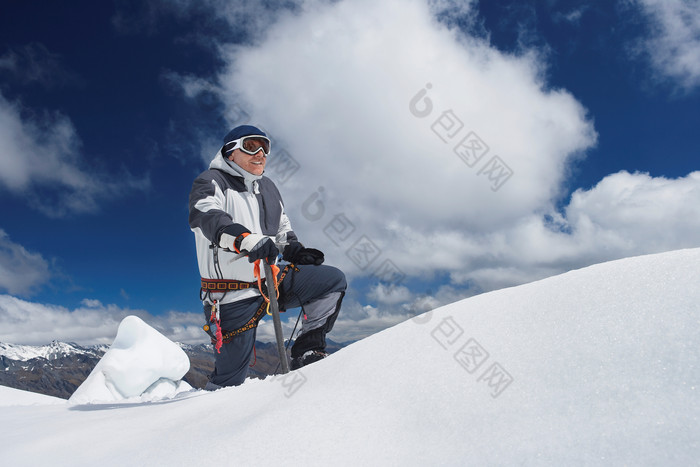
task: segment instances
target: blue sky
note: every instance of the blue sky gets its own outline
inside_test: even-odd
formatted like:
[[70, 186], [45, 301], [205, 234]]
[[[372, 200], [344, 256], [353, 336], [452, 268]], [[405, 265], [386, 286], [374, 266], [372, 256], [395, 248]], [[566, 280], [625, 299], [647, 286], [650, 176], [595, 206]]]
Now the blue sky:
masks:
[[[324, 250], [329, 263], [340, 266], [352, 281], [336, 340], [356, 339], [431, 308], [489, 290], [523, 283], [597, 262], [640, 254], [699, 246], [700, 175], [698, 169], [700, 106], [700, 4], [696, 1], [439, 1], [251, 2], [150, 0], [102, 2], [5, 2], [0, 20], [0, 206], [0, 342], [41, 343], [54, 339], [109, 343], [121, 317], [138, 313], [173, 338], [184, 341], [202, 340], [193, 239], [187, 224], [187, 197], [193, 178], [206, 167], [230, 127], [249, 122], [265, 128], [274, 140], [267, 173], [279, 184], [295, 228], [304, 243]], [[271, 335], [263, 324], [261, 336]]]

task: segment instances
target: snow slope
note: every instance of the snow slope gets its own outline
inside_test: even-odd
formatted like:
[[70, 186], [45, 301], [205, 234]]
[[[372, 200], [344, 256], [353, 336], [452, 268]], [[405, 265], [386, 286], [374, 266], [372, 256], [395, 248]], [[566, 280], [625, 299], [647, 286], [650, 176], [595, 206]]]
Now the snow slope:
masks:
[[[3, 386], [0, 386], [0, 407], [13, 406], [36, 405], [61, 404], [65, 404], [65, 399], [55, 397], [16, 389]], [[0, 425], [1, 423], [4, 429], [4, 423], [0, 420]]]
[[3, 461], [8, 465], [200, 465], [214, 461], [226, 465], [451, 465], [697, 465], [700, 448], [700, 248], [605, 263], [522, 286], [497, 291], [454, 303], [400, 324], [343, 349], [327, 359], [291, 374], [209, 393], [192, 391], [161, 402], [0, 407], [0, 437], [3, 441]]

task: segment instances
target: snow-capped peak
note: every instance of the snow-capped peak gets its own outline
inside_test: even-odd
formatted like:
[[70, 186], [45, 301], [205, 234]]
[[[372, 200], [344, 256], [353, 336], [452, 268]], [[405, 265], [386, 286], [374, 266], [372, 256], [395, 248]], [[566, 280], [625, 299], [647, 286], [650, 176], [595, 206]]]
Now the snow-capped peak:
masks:
[[12, 360], [23, 361], [27, 361], [36, 358], [42, 358], [50, 360], [77, 354], [83, 354], [91, 356], [99, 356], [107, 350], [108, 346], [104, 345], [99, 345], [84, 347], [74, 343], [67, 343], [54, 340], [50, 344], [41, 346], [0, 343], [0, 355]]

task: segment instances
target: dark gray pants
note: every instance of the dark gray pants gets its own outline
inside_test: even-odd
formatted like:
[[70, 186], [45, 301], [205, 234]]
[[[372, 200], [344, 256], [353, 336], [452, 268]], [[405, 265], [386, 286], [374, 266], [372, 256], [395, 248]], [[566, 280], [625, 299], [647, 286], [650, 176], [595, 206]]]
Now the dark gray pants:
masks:
[[[332, 328], [339, 311], [347, 284], [344, 274], [337, 268], [325, 265], [300, 265], [297, 272], [290, 270], [279, 287], [280, 291], [279, 304], [281, 310], [303, 306], [305, 313], [300, 334], [292, 347], [292, 357], [298, 357], [310, 350], [325, 350], [325, 336]], [[246, 379], [256, 337], [256, 327], [235, 337], [228, 343], [223, 344], [218, 354], [215, 350], [215, 368], [210, 377], [210, 383], [219, 386], [233, 386], [242, 384]], [[221, 326], [224, 332], [240, 328], [250, 319], [263, 301], [262, 296], [221, 305], [220, 310]], [[208, 323], [210, 317], [211, 305], [204, 304], [204, 313]]]

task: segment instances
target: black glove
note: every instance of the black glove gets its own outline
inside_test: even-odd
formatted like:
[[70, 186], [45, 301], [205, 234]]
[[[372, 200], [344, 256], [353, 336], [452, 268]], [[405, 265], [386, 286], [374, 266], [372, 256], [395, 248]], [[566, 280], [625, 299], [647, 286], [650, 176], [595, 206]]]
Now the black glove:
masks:
[[319, 250], [311, 248], [306, 248], [299, 242], [293, 241], [284, 248], [283, 255], [283, 259], [288, 262], [298, 265], [321, 265], [324, 261], [324, 254]]
[[247, 253], [248, 259], [250, 263], [254, 262], [261, 259], [265, 259], [270, 264], [274, 264], [279, 252], [274, 241], [269, 237], [259, 234], [243, 234], [236, 238], [235, 243], [235, 249], [242, 253]]

